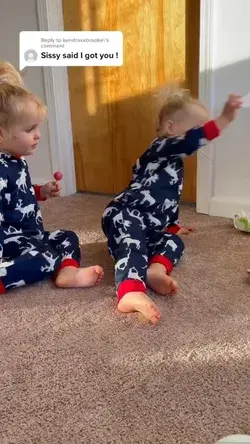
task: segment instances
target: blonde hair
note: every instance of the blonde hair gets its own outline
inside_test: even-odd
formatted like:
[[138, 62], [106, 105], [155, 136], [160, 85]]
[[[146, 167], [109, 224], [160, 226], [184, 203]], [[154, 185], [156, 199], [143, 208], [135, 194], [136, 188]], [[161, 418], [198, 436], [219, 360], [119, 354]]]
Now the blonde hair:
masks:
[[5, 82], [13, 85], [18, 86], [24, 87], [24, 83], [20, 72], [14, 68], [14, 66], [10, 63], [6, 61], [1, 61], [0, 59], [0, 83]]
[[42, 100], [36, 96], [36, 95], [24, 88], [24, 85], [19, 72], [10, 64], [7, 62], [2, 62], [0, 65], [0, 127], [2, 127], [6, 130], [10, 130], [10, 127], [22, 120], [24, 120], [33, 112], [42, 113], [46, 114], [46, 107]]
[[177, 85], [169, 85], [161, 96], [164, 101], [164, 103], [160, 109], [158, 116], [157, 131], [161, 131], [160, 130], [163, 124], [167, 119], [171, 119], [179, 116], [181, 118], [185, 117], [184, 111], [188, 112], [187, 111], [187, 105], [196, 105], [202, 108], [207, 111], [207, 109], [204, 104], [202, 104], [198, 99], [193, 98], [189, 90], [182, 88]]

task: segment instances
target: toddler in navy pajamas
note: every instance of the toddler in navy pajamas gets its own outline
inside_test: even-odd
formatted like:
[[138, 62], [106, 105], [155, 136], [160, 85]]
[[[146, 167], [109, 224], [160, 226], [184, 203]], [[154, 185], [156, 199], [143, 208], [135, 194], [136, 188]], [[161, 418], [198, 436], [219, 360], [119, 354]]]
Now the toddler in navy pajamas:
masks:
[[191, 229], [179, 226], [179, 204], [183, 183], [183, 158], [192, 154], [218, 136], [232, 121], [241, 105], [240, 96], [230, 96], [224, 107], [221, 116], [214, 120], [209, 120], [208, 112], [202, 104], [192, 98], [186, 90], [178, 90], [169, 96], [159, 115], [158, 136], [134, 165], [132, 179], [127, 188], [112, 200], [105, 210], [102, 219], [102, 228], [108, 239], [108, 248], [115, 261], [115, 276], [118, 299], [118, 309], [122, 312], [129, 312], [138, 311], [156, 325], [161, 315], [159, 310], [146, 293], [146, 285], [160, 295], [175, 294], [179, 287], [176, 282], [170, 275], [173, 268], [179, 261], [184, 252], [184, 244], [179, 234], [187, 234]]
[[25, 157], [34, 153], [40, 138], [39, 128], [46, 115], [46, 109], [43, 103], [33, 94], [24, 89], [19, 73], [9, 64], [3, 61], [0, 65], [0, 293], [4, 293], [13, 288], [37, 282], [50, 277], [54, 278], [56, 286], [63, 287], [87, 287], [99, 283], [103, 275], [103, 270], [99, 265], [86, 268], [80, 268], [81, 255], [78, 237], [74, 232], [58, 230], [54, 232], [44, 231], [41, 212], [39, 208], [38, 200], [45, 200], [49, 197], [57, 197], [60, 193], [60, 184], [54, 180], [42, 186], [32, 185]]

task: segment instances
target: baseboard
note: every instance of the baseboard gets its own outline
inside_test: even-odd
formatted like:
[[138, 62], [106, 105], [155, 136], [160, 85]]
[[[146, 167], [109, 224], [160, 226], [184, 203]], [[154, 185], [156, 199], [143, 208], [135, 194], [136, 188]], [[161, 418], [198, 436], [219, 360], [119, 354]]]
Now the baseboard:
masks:
[[209, 211], [209, 215], [222, 217], [229, 218], [233, 218], [235, 214], [239, 213], [242, 209], [246, 212], [250, 212], [250, 199], [230, 198], [231, 197], [221, 196], [214, 196], [210, 201]]

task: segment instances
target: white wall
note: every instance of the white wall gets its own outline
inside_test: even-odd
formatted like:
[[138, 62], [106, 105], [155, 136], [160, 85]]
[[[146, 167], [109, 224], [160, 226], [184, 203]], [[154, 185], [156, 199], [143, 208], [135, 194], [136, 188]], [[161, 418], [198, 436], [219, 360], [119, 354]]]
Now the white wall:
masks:
[[[38, 30], [38, 24], [36, 6], [36, 0], [1, 0], [0, 11], [0, 57], [11, 62], [14, 66], [18, 67], [19, 57], [19, 32], [25, 30]], [[42, 183], [52, 179], [51, 150], [49, 140], [48, 124], [46, 122], [41, 129], [41, 139], [36, 154], [32, 157], [27, 158], [30, 168], [33, 183], [37, 182]], [[37, 67], [28, 68], [24, 78], [26, 86], [45, 100], [45, 96], [43, 72], [42, 68]]]
[[[249, 24], [250, 10], [250, 0], [214, 0], [213, 4], [212, 21], [212, 49], [211, 53], [212, 77], [211, 101], [213, 114], [218, 115], [229, 93], [237, 93], [244, 95], [250, 91], [250, 28]], [[241, 110], [237, 119], [212, 146], [211, 154], [213, 158], [212, 165], [208, 165], [210, 161], [204, 158], [200, 160], [204, 168], [205, 163], [211, 179], [210, 201], [208, 208], [208, 214], [227, 217], [231, 217], [242, 208], [250, 212], [250, 108]], [[198, 198], [202, 201], [202, 195]]]

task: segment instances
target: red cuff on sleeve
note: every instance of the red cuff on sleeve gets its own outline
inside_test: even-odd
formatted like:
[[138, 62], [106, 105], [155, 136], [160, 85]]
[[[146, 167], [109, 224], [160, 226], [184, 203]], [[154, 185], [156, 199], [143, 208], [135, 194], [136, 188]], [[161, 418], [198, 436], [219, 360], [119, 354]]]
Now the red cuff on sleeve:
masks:
[[205, 135], [207, 139], [208, 140], [212, 140], [220, 135], [220, 130], [215, 120], [211, 120], [205, 124], [203, 128], [204, 128]]
[[47, 198], [43, 198], [41, 195], [41, 187], [43, 186], [39, 185], [33, 185], [33, 186], [37, 200], [40, 201], [45, 201], [46, 199]]
[[169, 233], [175, 234], [180, 230], [180, 226], [176, 224], [177, 225], [171, 225], [167, 227], [166, 232]]

